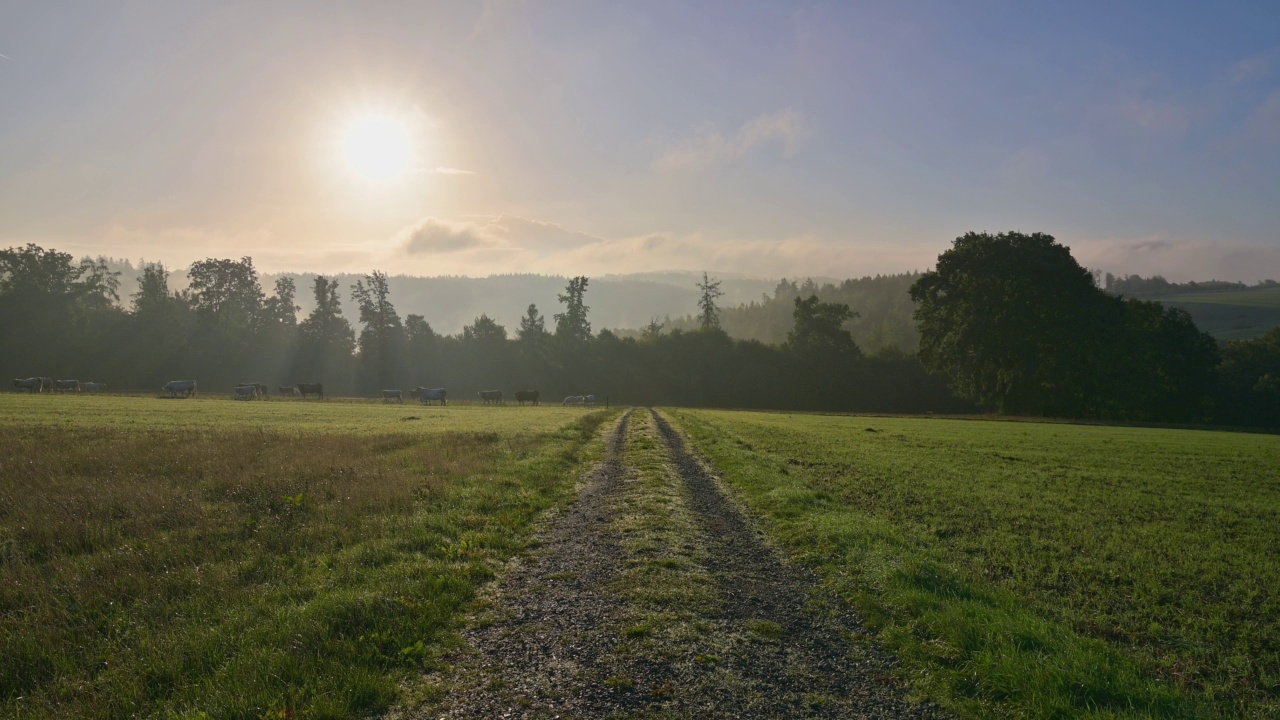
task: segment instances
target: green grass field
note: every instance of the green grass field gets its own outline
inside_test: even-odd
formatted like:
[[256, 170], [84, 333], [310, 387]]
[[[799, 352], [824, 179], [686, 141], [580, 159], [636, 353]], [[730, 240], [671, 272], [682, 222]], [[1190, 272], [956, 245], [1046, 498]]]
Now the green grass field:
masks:
[[1188, 303], [1219, 304], [1280, 309], [1280, 287], [1261, 287], [1237, 291], [1227, 292], [1200, 293], [1166, 296], [1157, 299], [1178, 303], [1184, 302]]
[[965, 716], [1057, 717], [1134, 715], [1156, 717], [1236, 716], [1276, 717], [1280, 711], [1280, 437], [1212, 432], [1005, 422], [692, 411], [671, 412], [780, 542], [821, 574], [828, 589], [853, 603], [883, 642], [904, 660], [903, 673], [920, 691]]
[[2, 395], [0, 404], [0, 597], [0, 717], [287, 717], [342, 718], [383, 710], [396, 698], [401, 681], [430, 667], [453, 643], [459, 615], [499, 565], [524, 546], [537, 513], [570, 497], [580, 468], [598, 451], [597, 428], [612, 413], [557, 408], [426, 407], [359, 402], [235, 402], [225, 399], [163, 400], [150, 397], [66, 397]]
[[[0, 717], [351, 717], [390, 708], [458, 642], [456, 631], [483, 584], [528, 541], [540, 513], [570, 500], [579, 474], [601, 451], [604, 426], [619, 413], [566, 408], [395, 405], [358, 401], [237, 403], [225, 398], [75, 397], [0, 394], [0, 681]], [[1216, 432], [988, 421], [675, 410], [667, 412], [714, 463], [780, 546], [817, 570], [824, 591], [853, 605], [882, 644], [902, 658], [901, 674], [914, 689], [965, 717], [1261, 717], [1280, 713], [1280, 437]], [[651, 449], [639, 440], [626, 457], [645, 468]], [[672, 515], [673, 526], [640, 528], [659, 540], [685, 520]], [[697, 593], [697, 584], [662, 591]]]

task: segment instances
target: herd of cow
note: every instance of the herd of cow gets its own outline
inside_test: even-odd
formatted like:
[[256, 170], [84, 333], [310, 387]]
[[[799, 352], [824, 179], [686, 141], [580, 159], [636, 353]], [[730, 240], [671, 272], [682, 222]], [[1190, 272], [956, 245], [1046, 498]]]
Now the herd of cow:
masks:
[[11, 379], [15, 391], [26, 391], [32, 393], [40, 393], [46, 391], [63, 393], [68, 392], [78, 393], [83, 392], [102, 392], [106, 390], [106, 384], [97, 382], [83, 382], [76, 380], [59, 380], [48, 377], [31, 377], [23, 379]]
[[[33, 377], [12, 380], [15, 390], [39, 393], [47, 390], [51, 392], [101, 392], [106, 390], [106, 383], [82, 382], [75, 380], [58, 380], [46, 377]], [[305, 400], [308, 396], [313, 395], [320, 399], [324, 398], [323, 385], [319, 383], [299, 383], [292, 386], [279, 386], [278, 391], [280, 397], [300, 397]], [[447, 405], [447, 391], [443, 388], [428, 388], [419, 386], [407, 394], [427, 406], [437, 401], [442, 405]], [[261, 383], [240, 383], [234, 387], [233, 398], [239, 400], [253, 400], [268, 397], [268, 387]], [[160, 388], [172, 397], [190, 398], [196, 395], [198, 383], [194, 380], [175, 380], [167, 383]], [[505, 405], [503, 390], [486, 390], [478, 393], [483, 405]], [[540, 392], [536, 390], [519, 390], [514, 393], [515, 400], [522, 406], [528, 403], [539, 406]], [[594, 406], [595, 395], [572, 395], [564, 398], [562, 405]], [[384, 402], [404, 402], [403, 390], [381, 390], [381, 396]]]

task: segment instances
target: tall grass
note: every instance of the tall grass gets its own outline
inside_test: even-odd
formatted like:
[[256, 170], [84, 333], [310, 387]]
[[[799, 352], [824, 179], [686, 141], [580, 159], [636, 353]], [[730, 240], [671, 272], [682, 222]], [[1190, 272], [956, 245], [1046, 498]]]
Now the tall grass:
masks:
[[257, 718], [268, 716], [340, 718], [386, 708], [406, 675], [432, 665], [450, 644], [459, 611], [499, 564], [523, 546], [536, 513], [570, 496], [577, 468], [606, 413], [590, 414], [543, 432], [476, 431], [354, 436], [226, 427], [122, 429], [0, 423], [0, 613], [0, 716], [51, 717], [198, 716]]

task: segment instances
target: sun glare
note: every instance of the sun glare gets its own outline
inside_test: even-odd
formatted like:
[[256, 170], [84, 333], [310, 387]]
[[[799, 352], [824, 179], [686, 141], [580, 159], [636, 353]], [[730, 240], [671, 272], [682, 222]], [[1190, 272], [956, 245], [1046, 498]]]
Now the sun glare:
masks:
[[366, 179], [382, 181], [393, 179], [403, 174], [408, 166], [412, 150], [410, 135], [405, 123], [388, 115], [366, 115], [349, 122], [342, 134], [342, 152], [347, 168]]

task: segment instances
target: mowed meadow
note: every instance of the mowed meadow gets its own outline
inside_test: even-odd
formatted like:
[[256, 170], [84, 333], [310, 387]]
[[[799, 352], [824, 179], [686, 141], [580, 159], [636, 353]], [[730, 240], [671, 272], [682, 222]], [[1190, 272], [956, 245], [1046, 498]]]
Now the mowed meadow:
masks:
[[453, 645], [460, 612], [499, 565], [525, 546], [539, 512], [571, 498], [580, 469], [598, 453], [600, 424], [617, 413], [570, 408], [391, 405], [373, 402], [311, 401], [234, 402], [223, 397], [175, 400], [135, 396], [0, 396], [0, 681], [0, 717], [347, 717], [383, 710], [398, 696], [401, 681], [430, 667]]
[[1047, 423], [804, 415], [679, 410], [671, 413], [780, 544], [818, 572], [826, 589], [855, 607], [878, 640], [900, 656], [903, 676], [920, 692], [963, 716], [1058, 717], [1276, 717], [1280, 712], [1280, 436]]

